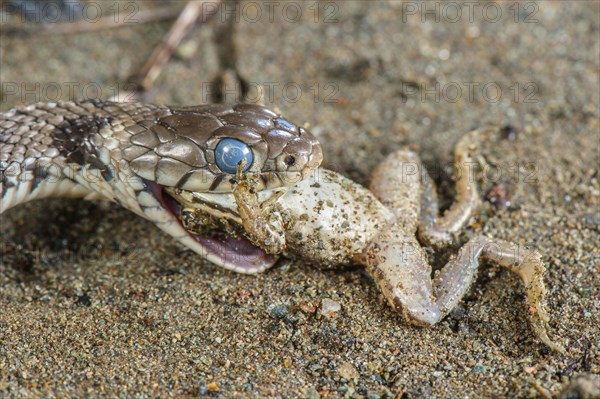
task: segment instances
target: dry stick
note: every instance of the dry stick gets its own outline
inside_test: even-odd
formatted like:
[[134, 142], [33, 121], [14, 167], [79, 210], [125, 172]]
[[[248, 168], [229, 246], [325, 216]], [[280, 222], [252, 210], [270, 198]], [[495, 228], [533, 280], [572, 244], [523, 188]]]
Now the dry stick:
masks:
[[129, 18], [117, 18], [113, 15], [102, 17], [95, 21], [85, 20], [81, 20], [74, 22], [67, 22], [43, 24], [34, 28], [12, 27], [4, 27], [2, 30], [3, 34], [14, 35], [35, 35], [48, 33], [54, 35], [65, 35], [109, 29], [126, 27], [141, 23], [146, 23], [174, 18], [181, 13], [179, 10], [172, 7], [164, 7], [155, 9], [144, 10]]
[[[201, 1], [193, 0], [188, 2], [167, 34], [160, 45], [156, 47], [154, 51], [144, 66], [138, 76], [137, 92], [142, 93], [150, 89], [160, 74], [163, 68], [181, 42], [192, 29], [197, 22], [204, 23], [217, 11], [220, 0]], [[211, 4], [210, 9], [204, 5], [209, 3]]]

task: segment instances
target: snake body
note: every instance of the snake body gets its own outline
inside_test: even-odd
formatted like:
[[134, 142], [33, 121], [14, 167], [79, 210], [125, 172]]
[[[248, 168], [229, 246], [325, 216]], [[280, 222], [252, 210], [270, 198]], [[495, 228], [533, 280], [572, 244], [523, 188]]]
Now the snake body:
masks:
[[[160, 228], [214, 263], [239, 272], [251, 273], [263, 270], [275, 263], [277, 259], [252, 246], [245, 239], [221, 236], [201, 237], [191, 234], [182, 227], [178, 217], [179, 205], [164, 191], [166, 187], [192, 192], [231, 193], [235, 184], [235, 174], [221, 169], [216, 159], [215, 150], [224, 139], [233, 139], [248, 147], [254, 158], [247, 171], [260, 177], [258, 190], [285, 186], [302, 179], [322, 162], [321, 146], [311, 133], [264, 107], [251, 104], [172, 107], [138, 103], [118, 103], [88, 100], [79, 102], [47, 102], [14, 108], [0, 115], [0, 213], [21, 203], [48, 197], [74, 197], [111, 200], [153, 222]], [[235, 253], [235, 257], [225, 255]]]

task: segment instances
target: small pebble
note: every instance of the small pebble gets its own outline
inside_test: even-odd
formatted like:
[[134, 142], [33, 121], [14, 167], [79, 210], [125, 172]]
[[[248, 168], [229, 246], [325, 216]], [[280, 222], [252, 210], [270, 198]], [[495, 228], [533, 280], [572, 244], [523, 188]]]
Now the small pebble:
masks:
[[304, 302], [300, 304], [300, 308], [303, 312], [308, 313], [314, 313], [316, 312], [316, 308], [314, 304], [311, 302]]
[[281, 304], [277, 304], [279, 305], [273, 305], [269, 307], [269, 311], [270, 313], [274, 318], [281, 319], [285, 318], [289, 313], [289, 310], [287, 305]]
[[501, 128], [500, 132], [502, 139], [513, 141], [516, 139], [518, 133], [517, 128], [511, 125], [505, 125], [505, 126]]
[[341, 377], [346, 379], [347, 380], [357, 379], [361, 376], [360, 375], [356, 368], [351, 364], [347, 362], [342, 362], [337, 368], [337, 370]]
[[190, 40], [185, 42], [178, 46], [175, 52], [175, 55], [182, 60], [188, 60], [192, 59], [196, 52], [198, 48], [198, 43], [194, 40]]
[[496, 207], [496, 209], [504, 209], [508, 208], [511, 204], [511, 196], [509, 184], [505, 182], [500, 182], [488, 191], [485, 195], [486, 200]]
[[600, 226], [600, 214], [596, 213], [590, 213], [583, 216], [583, 222], [586, 227], [593, 228]]
[[305, 398], [310, 399], [320, 399], [321, 397], [321, 396], [318, 391], [313, 388], [308, 388], [310, 389], [307, 389], [304, 395]]
[[321, 305], [321, 313], [323, 316], [330, 317], [336, 317], [338, 312], [341, 310], [341, 305], [337, 302], [331, 299], [327, 298], [326, 298], [322, 300]]
[[475, 365], [471, 370], [475, 372], [481, 373], [485, 372], [485, 367], [483, 365], [479, 364]]

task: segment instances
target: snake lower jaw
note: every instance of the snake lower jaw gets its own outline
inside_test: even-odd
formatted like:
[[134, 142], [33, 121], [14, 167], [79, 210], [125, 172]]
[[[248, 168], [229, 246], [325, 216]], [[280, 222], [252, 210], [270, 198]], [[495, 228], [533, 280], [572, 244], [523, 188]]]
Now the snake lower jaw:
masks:
[[[188, 239], [184, 244], [203, 257], [223, 267], [240, 273], [253, 274], [261, 272], [273, 266], [278, 260], [278, 256], [269, 254], [259, 247], [253, 244], [247, 239], [234, 231], [234, 227], [226, 228], [227, 224], [221, 223], [218, 227], [219, 218], [214, 218], [214, 228], [209, 227], [197, 229], [187, 229], [182, 220], [182, 210], [189, 210], [190, 203], [184, 202], [184, 198], [181, 194], [191, 194], [191, 192], [184, 192], [176, 194], [173, 189], [159, 185], [153, 182], [145, 181], [146, 185], [162, 206], [178, 224], [179, 228], [187, 233], [187, 237], [194, 239], [195, 245], [191, 245]], [[182, 241], [181, 237], [175, 237]]]

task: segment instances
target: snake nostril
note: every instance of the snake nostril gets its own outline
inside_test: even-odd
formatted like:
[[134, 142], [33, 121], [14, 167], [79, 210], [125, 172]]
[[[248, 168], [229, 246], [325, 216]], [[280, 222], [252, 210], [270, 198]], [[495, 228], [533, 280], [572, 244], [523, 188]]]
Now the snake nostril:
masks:
[[295, 165], [296, 161], [296, 159], [295, 157], [291, 155], [287, 155], [284, 159], [284, 163], [288, 166], [292, 166]]

